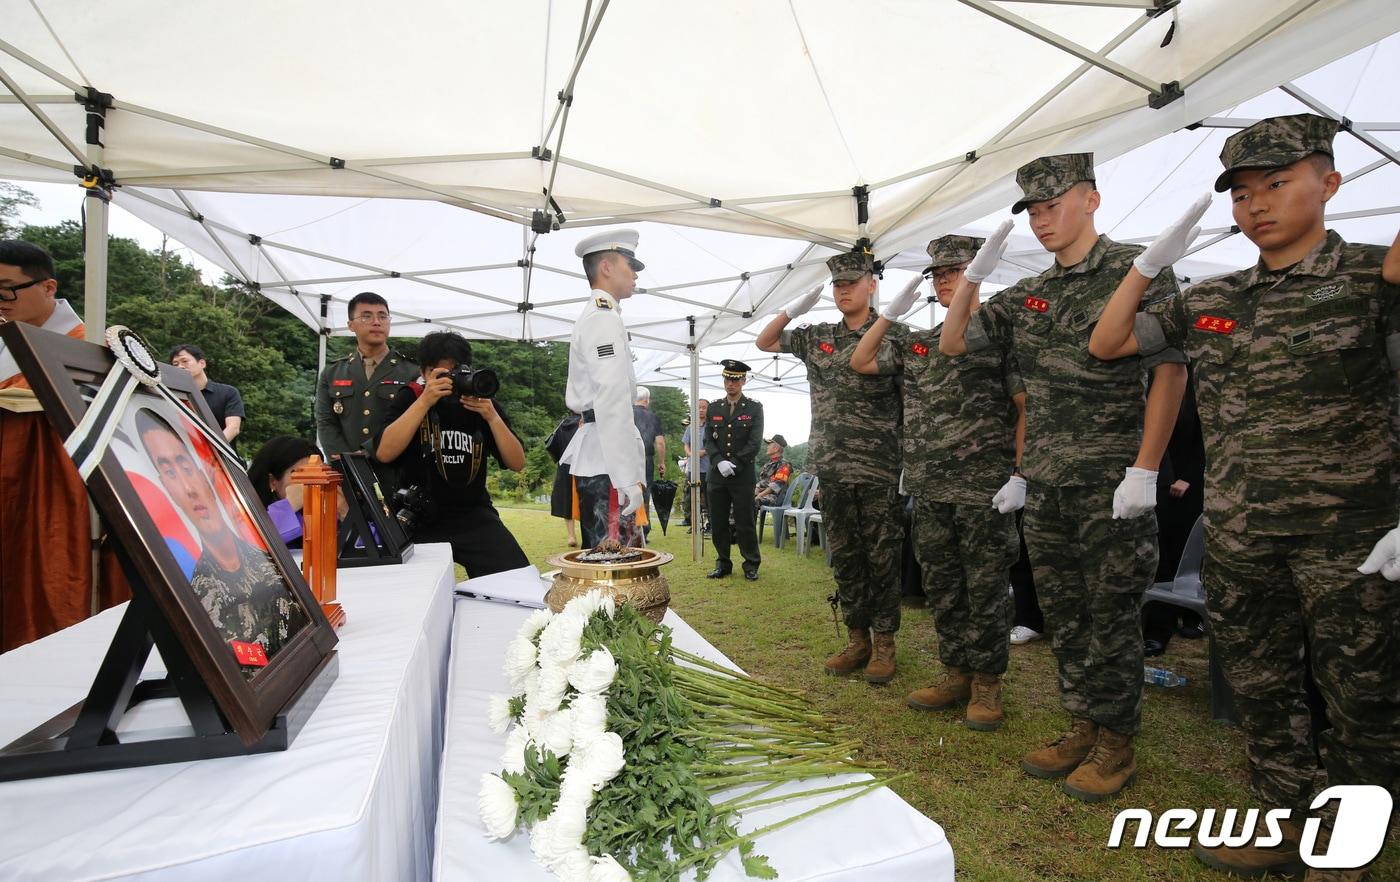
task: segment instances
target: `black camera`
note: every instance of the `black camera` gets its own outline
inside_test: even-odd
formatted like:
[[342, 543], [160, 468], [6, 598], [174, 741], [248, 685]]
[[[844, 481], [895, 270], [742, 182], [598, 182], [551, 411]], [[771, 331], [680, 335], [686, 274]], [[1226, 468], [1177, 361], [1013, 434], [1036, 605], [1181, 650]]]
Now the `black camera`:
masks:
[[485, 398], [492, 398], [500, 388], [500, 383], [496, 373], [489, 369], [474, 369], [466, 365], [459, 365], [446, 373], [453, 381], [453, 394], [460, 396], [464, 395]]
[[399, 523], [410, 533], [416, 525], [433, 519], [437, 512], [437, 506], [421, 486], [415, 484], [400, 489], [393, 495], [392, 506], [395, 510], [395, 516]]

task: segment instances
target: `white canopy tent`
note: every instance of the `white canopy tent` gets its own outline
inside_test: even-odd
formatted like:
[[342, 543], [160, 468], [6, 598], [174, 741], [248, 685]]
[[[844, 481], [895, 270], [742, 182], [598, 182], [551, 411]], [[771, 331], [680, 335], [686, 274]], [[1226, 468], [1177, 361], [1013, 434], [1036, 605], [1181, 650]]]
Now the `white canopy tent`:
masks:
[[[598, 224], [640, 223], [650, 295], [627, 304], [637, 346], [654, 351], [639, 367], [644, 380], [687, 377], [696, 396], [700, 354], [745, 358], [785, 388], [802, 388], [801, 368], [755, 356], [749, 327], [825, 276], [822, 259], [864, 240], [895, 268], [917, 268], [923, 242], [946, 231], [983, 229], [1015, 199], [1014, 168], [1040, 154], [1093, 149], [1108, 199], [1100, 226], [1122, 238], [1149, 236], [1207, 184], [1224, 127], [1281, 108], [1341, 113], [1353, 98], [1294, 89], [1292, 98], [1253, 98], [1400, 31], [1400, 5], [1391, 0], [726, 0], [697, 4], [612, 0], [527, 0], [510, 4], [429, 0], [385, 9], [369, 0], [159, 4], [151, 0], [94, 6], [81, 0], [7, 0], [0, 60], [0, 178], [87, 182], [89, 333], [103, 327], [107, 194], [327, 333], [343, 325], [337, 310], [358, 289], [382, 290], [415, 331], [454, 326], [477, 336], [532, 340], [566, 339], [582, 295], [571, 246]], [[1376, 125], [1358, 125], [1342, 170], [1393, 183], [1386, 126], [1400, 117], [1389, 104]], [[1235, 235], [1196, 254], [1203, 274], [1250, 262]], [[1008, 283], [1049, 260], [1023, 239], [992, 282]], [[1364, 58], [1350, 82], [1381, 104], [1395, 77], [1367, 74]], [[1227, 227], [1229, 210], [1218, 201], [1206, 223]], [[1370, 186], [1343, 190], [1368, 211]]]
[[[1400, 6], [1389, 0], [795, 0], [784, 3], [723, 0], [700, 5], [619, 0], [533, 0], [512, 4], [421, 2], [384, 10], [368, 0], [289, 4], [252, 0], [235, 9], [205, 0], [170, 9], [151, 2], [93, 7], [78, 0], [10, 0], [0, 64], [0, 177], [73, 181], [75, 164], [98, 185], [120, 185], [132, 210], [145, 198], [156, 224], [190, 245], [203, 236], [215, 261], [315, 316], [331, 279], [399, 272], [396, 282], [434, 286], [442, 307], [423, 318], [472, 315], [476, 334], [554, 340], [567, 328], [570, 295], [529, 296], [548, 267], [571, 269], [569, 229], [640, 219], [800, 241], [788, 249], [763, 244], [732, 264], [755, 274], [746, 284], [698, 273], [661, 279], [675, 319], [704, 310], [696, 345], [717, 343], [822, 277], [820, 258], [867, 237], [884, 258], [1000, 209], [1015, 196], [1009, 172], [1036, 154], [1093, 148], [1101, 162], [1223, 110], [1400, 29]], [[316, 255], [268, 247], [296, 223], [266, 222], [267, 210], [302, 220], [324, 216], [326, 206], [253, 208], [251, 199], [223, 193], [426, 199], [533, 228], [533, 232], [439, 239], [436, 251], [365, 253], [346, 225], [322, 226]], [[376, 218], [355, 220], [371, 242], [403, 222], [456, 228], [439, 207], [375, 204]], [[656, 324], [656, 348], [685, 348], [689, 334]], [[360, 263], [360, 273], [322, 260], [333, 254]]]

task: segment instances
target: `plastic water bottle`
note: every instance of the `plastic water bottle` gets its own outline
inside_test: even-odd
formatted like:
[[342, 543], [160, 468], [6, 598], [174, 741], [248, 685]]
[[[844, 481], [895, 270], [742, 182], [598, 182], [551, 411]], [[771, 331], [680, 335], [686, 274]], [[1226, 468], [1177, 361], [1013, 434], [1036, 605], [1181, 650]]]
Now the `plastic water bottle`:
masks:
[[1169, 670], [1150, 666], [1144, 666], [1144, 683], [1171, 688], [1185, 685], [1188, 679], [1178, 675]]

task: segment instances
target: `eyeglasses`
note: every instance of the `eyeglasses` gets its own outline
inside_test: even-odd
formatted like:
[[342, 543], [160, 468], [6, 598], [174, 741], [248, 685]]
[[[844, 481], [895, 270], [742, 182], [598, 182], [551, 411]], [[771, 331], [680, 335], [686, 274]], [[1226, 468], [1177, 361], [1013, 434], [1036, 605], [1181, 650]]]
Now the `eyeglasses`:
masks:
[[940, 268], [932, 272], [930, 277], [935, 283], [952, 277], [966, 269], [966, 264]]
[[16, 285], [6, 286], [0, 286], [0, 301], [15, 301], [18, 297], [18, 292], [26, 288], [39, 284], [48, 280], [42, 279], [36, 279]]
[[390, 315], [387, 313], [382, 313], [372, 314], [366, 313], [354, 316], [353, 320], [368, 324], [390, 324]]

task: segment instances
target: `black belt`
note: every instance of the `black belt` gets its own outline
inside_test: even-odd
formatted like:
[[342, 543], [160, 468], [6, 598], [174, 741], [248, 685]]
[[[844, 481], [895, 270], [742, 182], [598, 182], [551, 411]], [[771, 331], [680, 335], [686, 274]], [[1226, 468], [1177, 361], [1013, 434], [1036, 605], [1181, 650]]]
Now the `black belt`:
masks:
[[595, 423], [596, 421], [595, 413], [593, 409], [586, 409], [581, 413], [582, 423]]

